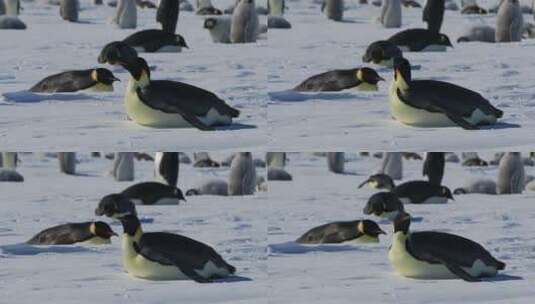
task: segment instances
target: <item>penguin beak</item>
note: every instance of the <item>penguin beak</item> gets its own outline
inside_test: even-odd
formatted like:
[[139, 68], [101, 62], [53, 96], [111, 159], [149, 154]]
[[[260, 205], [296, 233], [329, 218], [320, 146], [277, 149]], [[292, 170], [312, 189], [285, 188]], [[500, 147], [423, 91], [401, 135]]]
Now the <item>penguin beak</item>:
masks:
[[112, 81], [119, 81], [120, 83], [120, 79], [118, 79], [118, 78], [114, 76], [113, 78], [112, 76]]
[[381, 229], [378, 229], [380, 230], [376, 233], [381, 234], [387, 235], [386, 234], [386, 232]]
[[368, 179], [366, 180], [358, 186], [359, 189], [362, 188], [362, 187], [370, 182], [370, 179]]
[[380, 76], [377, 76], [375, 80], [378, 82], [381, 81], [385, 81], [385, 79]]

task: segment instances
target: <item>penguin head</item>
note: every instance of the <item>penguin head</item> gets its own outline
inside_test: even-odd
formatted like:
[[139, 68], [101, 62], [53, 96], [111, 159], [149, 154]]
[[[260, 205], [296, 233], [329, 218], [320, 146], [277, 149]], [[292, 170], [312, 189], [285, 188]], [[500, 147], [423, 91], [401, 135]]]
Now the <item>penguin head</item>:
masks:
[[114, 232], [109, 225], [103, 222], [99, 221], [91, 223], [90, 227], [90, 231], [92, 235], [100, 237], [104, 239], [109, 239], [113, 236], [119, 236]]
[[217, 19], [215, 18], [206, 18], [204, 22], [204, 28], [207, 29], [212, 29], [216, 27], [217, 23]]
[[394, 81], [396, 82], [397, 86], [404, 89], [408, 88], [408, 84], [410, 83], [411, 79], [411, 67], [410, 63], [407, 59], [396, 57], [398, 58], [394, 58], [393, 66], [395, 75], [394, 76]]
[[177, 45], [181, 47], [188, 48], [189, 48], [189, 47], [186, 42], [184, 37], [180, 35], [175, 35]]
[[411, 220], [410, 214], [409, 214], [405, 212], [399, 212], [395, 219], [394, 220], [394, 233], [401, 232], [405, 234], [407, 234], [409, 230], [410, 226]]
[[100, 83], [107, 85], [111, 85], [116, 81], [120, 81], [119, 79], [114, 76], [112, 72], [107, 69], [102, 68], [98, 68], [94, 70], [93, 69], [92, 76], [91, 74], [93, 80], [99, 83]]
[[383, 174], [376, 174], [371, 176], [366, 180], [358, 186], [358, 188], [362, 188], [363, 186], [367, 184], [371, 186], [372, 188], [383, 189], [387, 189], [389, 190], [395, 187], [394, 181], [392, 179], [389, 175]]
[[113, 65], [121, 64], [122, 65], [129, 63], [134, 62], [138, 55], [136, 50], [122, 41], [116, 41], [108, 44], [103, 48], [98, 58], [98, 62], [102, 64], [107, 63]]
[[453, 47], [453, 46], [448, 36], [444, 34], [439, 34], [438, 37], [438, 43], [439, 45], [443, 45], [451, 47]]
[[135, 205], [125, 196], [121, 194], [110, 194], [101, 199], [95, 211], [96, 216], [102, 216], [104, 215], [108, 217], [119, 219], [119, 220], [128, 216], [137, 216]]
[[378, 85], [376, 84], [380, 81], [384, 81], [384, 79], [378, 75], [378, 74], [375, 70], [370, 68], [365, 67], [363, 68], [357, 69], [356, 76], [357, 80], [366, 83], [373, 85]]
[[377, 237], [381, 234], [386, 234], [386, 232], [381, 229], [377, 223], [371, 220], [363, 220], [359, 222], [357, 226], [357, 230], [365, 235], [371, 236], [373, 237]]
[[[388, 210], [393, 208], [403, 211], [403, 204], [396, 195], [390, 192], [380, 192], [372, 195], [369, 199], [366, 205], [363, 210], [364, 214], [368, 215], [373, 214], [376, 216], [382, 216], [384, 212], [393, 212], [397, 210]], [[387, 206], [392, 206], [390, 208]]]
[[466, 189], [462, 188], [459, 188], [455, 189], [453, 193], [456, 195], [467, 194], [467, 193]]
[[445, 186], [441, 186], [441, 192], [443, 196], [452, 200], [454, 200], [453, 196], [449, 188]]

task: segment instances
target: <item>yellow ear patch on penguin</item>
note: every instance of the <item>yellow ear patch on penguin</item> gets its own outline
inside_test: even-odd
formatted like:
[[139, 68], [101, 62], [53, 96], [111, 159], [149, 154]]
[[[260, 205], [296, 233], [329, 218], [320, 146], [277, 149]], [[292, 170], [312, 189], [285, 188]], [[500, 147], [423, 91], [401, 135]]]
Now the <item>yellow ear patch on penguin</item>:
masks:
[[94, 222], [90, 224], [89, 231], [90, 229], [91, 234], [96, 235], [96, 226]]
[[356, 74], [357, 79], [361, 81], [363, 81], [363, 77], [362, 70], [359, 69]]
[[98, 82], [97, 77], [97, 71], [96, 69], [92, 71], [91, 74], [91, 79], [94, 81]]
[[360, 221], [357, 226], [357, 230], [362, 233], [365, 234], [364, 231], [364, 225], [362, 221]]

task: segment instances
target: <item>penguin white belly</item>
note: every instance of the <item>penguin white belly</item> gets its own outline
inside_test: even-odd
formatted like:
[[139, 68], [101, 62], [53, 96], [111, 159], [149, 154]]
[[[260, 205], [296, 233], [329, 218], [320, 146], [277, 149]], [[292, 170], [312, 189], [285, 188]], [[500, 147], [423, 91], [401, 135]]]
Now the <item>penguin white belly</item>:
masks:
[[380, 240], [376, 237], [368, 236], [369, 235], [364, 235], [358, 238], [343, 242], [343, 244], [353, 244], [370, 243], [378, 243], [379, 241]]
[[96, 236], [86, 241], [82, 242], [83, 244], [98, 245], [111, 244], [111, 240], [110, 239], [106, 239], [101, 237]]
[[449, 198], [443, 197], [430, 197], [425, 200], [424, 200], [423, 204], [443, 204], [447, 203], [448, 199]]
[[372, 84], [364, 82], [354, 88], [357, 90], [360, 91], [377, 91], [378, 89], [377, 85]]
[[[405, 244], [407, 237], [402, 232], [398, 232], [394, 235], [392, 245], [389, 254], [389, 260], [397, 272], [406, 277], [420, 279], [454, 279], [458, 277], [441, 264], [432, 264], [415, 259], [406, 249]], [[460, 267], [472, 276], [476, 277], [487, 276], [493, 276], [497, 273], [497, 269], [494, 267], [485, 265], [482, 261], [478, 259], [473, 263], [472, 267]]]
[[[445, 52], [446, 50], [446, 46], [442, 45], [428, 45], [418, 52]], [[403, 52], [411, 52], [408, 46], [399, 46], [399, 49]]]
[[390, 87], [389, 94], [389, 99], [391, 115], [397, 120], [408, 125], [420, 127], [440, 127], [457, 126], [447, 116], [441, 113], [435, 113], [409, 106], [400, 100], [397, 93], [397, 88], [394, 81], [393, 81]]
[[97, 84], [87, 89], [86, 90], [86, 91], [97, 92], [113, 92], [113, 89], [114, 91], [113, 85], [108, 85], [100, 83], [97, 83]]
[[472, 113], [470, 118], [466, 119], [466, 120], [472, 124], [476, 125], [483, 124], [492, 124], [496, 123], [497, 119], [495, 115], [490, 114], [488, 115], [484, 113], [479, 109], [475, 109]]

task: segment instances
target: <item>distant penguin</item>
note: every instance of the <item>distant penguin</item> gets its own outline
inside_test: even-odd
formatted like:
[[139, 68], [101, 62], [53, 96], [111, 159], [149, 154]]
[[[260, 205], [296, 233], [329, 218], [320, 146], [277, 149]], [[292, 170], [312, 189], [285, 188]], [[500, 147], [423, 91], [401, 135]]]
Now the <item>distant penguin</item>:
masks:
[[255, 0], [241, 0], [235, 7], [232, 17], [230, 36], [232, 43], [247, 43], [256, 42], [258, 32], [259, 22], [258, 16], [256, 10]]
[[372, 175], [358, 186], [359, 189], [363, 187], [364, 185], [368, 185], [373, 188], [378, 189], [385, 189], [390, 190], [394, 188], [395, 186], [393, 179], [389, 176], [385, 174], [376, 174]]
[[498, 169], [497, 190], [497, 194], [511, 194], [522, 193], [524, 189], [524, 184], [525, 174], [524, 167], [522, 159], [520, 152], [509, 152], [504, 155], [500, 161]]
[[445, 8], [446, 10], [457, 11], [459, 10], [459, 6], [457, 4], [455, 0], [445, 0]]
[[214, 7], [211, 1], [212, 0], [197, 0], [197, 9], [196, 14], [199, 15], [222, 15], [222, 11]]
[[268, 20], [267, 24], [268, 30], [269, 28], [280, 29], [289, 29], [292, 27], [290, 22], [285, 19], [284, 17], [280, 16], [270, 16], [272, 15], [268, 16]]
[[72, 22], [77, 22], [79, 17], [79, 9], [80, 5], [78, 0], [61, 0], [60, 10], [60, 14], [63, 19]]
[[124, 29], [133, 29], [137, 27], [137, 9], [136, 5], [135, 0], [119, 0], [115, 17], [113, 20], [118, 26], [119, 28]]
[[334, 173], [341, 174], [345, 171], [344, 170], [345, 157], [343, 152], [328, 152], [327, 155], [327, 159], [328, 167], [329, 171]]
[[487, 194], [495, 195], [497, 189], [496, 182], [490, 179], [475, 179], [466, 183], [465, 186], [455, 189], [454, 192], [455, 195], [472, 193]]
[[16, 169], [19, 161], [18, 158], [18, 154], [15, 152], [3, 152], [1, 153], [0, 162], [0, 167], [8, 169]]
[[120, 80], [114, 76], [112, 72], [107, 69], [101, 68], [94, 69], [69, 71], [63, 72], [49, 76], [40, 81], [28, 90], [31, 92], [49, 93], [64, 92], [75, 92], [83, 90], [88, 90], [98, 92], [111, 92], [114, 90], [113, 83]]
[[75, 152], [59, 152], [58, 155], [58, 159], [60, 167], [60, 172], [70, 175], [74, 175], [76, 172], [76, 165], [77, 161]]
[[5, 15], [10, 16], [18, 16], [20, 12], [20, 0], [3, 0], [4, 2]]
[[373, 214], [376, 216], [389, 219], [390, 220], [394, 220], [400, 212], [404, 212], [404, 206], [403, 204], [396, 195], [390, 192], [380, 192], [372, 195], [369, 199], [366, 205], [363, 210], [363, 214], [369, 215]]
[[357, 243], [375, 243], [379, 242], [379, 234], [387, 234], [379, 226], [376, 222], [369, 220], [354, 220], [356, 221], [333, 222], [312, 228], [296, 240], [296, 243], [307, 244], [317, 244], [340, 243], [354, 242]]
[[322, 7], [322, 11], [324, 12], [328, 19], [330, 19], [336, 21], [342, 21], [343, 17], [344, 9], [344, 0], [324, 0]]
[[170, 186], [176, 187], [178, 179], [179, 173], [179, 159], [178, 152], [157, 152], [155, 156], [155, 175], [158, 181], [164, 182]]
[[268, 0], [268, 7], [269, 15], [272, 16], [281, 16], [284, 14], [285, 6], [285, 0]]
[[156, 14], [156, 21], [160, 23], [163, 31], [171, 34], [175, 34], [179, 15], [179, 0], [161, 0], [158, 7]]
[[249, 152], [241, 152], [236, 154], [231, 163], [228, 187], [229, 187], [228, 195], [250, 195], [254, 194], [255, 189], [256, 185], [256, 170], [253, 161], [252, 154]]
[[180, 10], [181, 11], [187, 11], [192, 12], [194, 11], [194, 7], [193, 6], [189, 1], [185, 0], [179, 0]]
[[228, 184], [226, 181], [218, 179], [211, 179], [209, 180], [203, 181], [194, 187], [190, 189], [186, 192], [186, 196], [205, 195], [211, 195], [228, 196]]
[[437, 185], [441, 185], [444, 173], [445, 161], [444, 152], [428, 152], [425, 160], [423, 166], [423, 175], [428, 177], [429, 183]]
[[472, 15], [485, 15], [488, 13], [487, 10], [484, 9], [480, 7], [476, 4], [470, 4], [472, 5], [468, 5], [462, 8], [461, 13], [461, 14]]
[[288, 172], [281, 168], [274, 167], [270, 167], [268, 170], [268, 174], [267, 175], [268, 181], [291, 181], [292, 177]]
[[176, 205], [180, 204], [180, 201], [185, 201], [184, 195], [180, 189], [176, 187], [157, 182], [141, 182], [133, 185], [125, 189], [121, 194], [130, 199], [134, 204], [145, 205]]
[[435, 185], [425, 181], [409, 181], [395, 187], [391, 192], [397, 196], [404, 204], [442, 204], [446, 203], [449, 199], [453, 200], [453, 196], [449, 188], [444, 186]]
[[183, 36], [174, 33], [170, 33], [162, 30], [153, 29], [139, 31], [130, 35], [123, 40], [124, 43], [133, 48], [139, 53], [144, 52], [181, 52], [183, 48], [189, 48]]
[[360, 68], [339, 70], [332, 70], [312, 76], [308, 78], [292, 89], [295, 91], [301, 92], [340, 91], [348, 89], [354, 89], [360, 91], [377, 91], [379, 82], [384, 80], [374, 69], [365, 67]]
[[380, 23], [386, 28], [397, 28], [401, 27], [402, 21], [402, 17], [401, 4], [400, 0], [383, 0], [383, 6], [382, 4], [381, 14], [379, 18]]
[[446, 51], [446, 47], [452, 47], [451, 41], [447, 35], [438, 33], [425, 29], [414, 28], [401, 31], [390, 37], [388, 40], [399, 47], [404, 52], [431, 52]]
[[99, 221], [97, 222], [72, 223], [55, 226], [47, 229], [40, 232], [30, 239], [27, 243], [33, 245], [69, 245], [78, 243], [95, 244], [93, 245], [111, 244], [111, 236], [117, 236], [117, 234], [112, 230], [108, 224]]
[[10, 169], [8, 169], [0, 168], [0, 182], [24, 182], [24, 177], [19, 173], [14, 170]]
[[284, 168], [286, 164], [286, 153], [284, 152], [267, 152], [266, 155], [266, 160], [268, 167], [273, 167]]
[[445, 160], [446, 162], [455, 163], [459, 163], [460, 161], [459, 157], [454, 153], [453, 152], [449, 152], [444, 156], [446, 157]]
[[427, 23], [429, 30], [433, 32], [440, 33], [441, 27], [443, 22], [443, 18], [445, 9], [445, 0], [427, 0], [425, 7], [423, 11], [423, 18], [422, 16], [423, 21]]
[[206, 152], [197, 152], [195, 153], [194, 154], [194, 162], [193, 167], [198, 168], [213, 168], [220, 167], [219, 163], [211, 159], [208, 153]]
[[496, 42], [510, 42], [521, 41], [522, 37], [523, 23], [522, 11], [521, 13], [520, 5], [518, 0], [501, 0], [497, 15], [496, 36]]
[[382, 40], [371, 43], [367, 48], [365, 54], [362, 59], [365, 63], [373, 62], [375, 64], [385, 66], [391, 68], [393, 67], [393, 62], [395, 58], [403, 58], [402, 51], [396, 45], [389, 41]]
[[494, 43], [496, 40], [496, 31], [493, 27], [484, 25], [480, 25], [476, 26], [471, 26], [462, 36], [458, 38], [457, 43], [466, 42], [476, 41], [483, 42]]
[[5, 14], [5, 7], [4, 0], [0, 0], [0, 16]]
[[488, 166], [488, 163], [484, 160], [480, 158], [476, 155], [475, 157], [466, 159], [463, 161], [462, 166], [471, 167], [484, 167]]
[[117, 152], [115, 154], [113, 166], [112, 173], [116, 181], [134, 181], [134, 160], [132, 152]]
[[384, 154], [383, 161], [378, 173], [385, 174], [389, 176], [395, 180], [401, 180], [403, 175], [402, 154], [401, 152], [388, 152]]
[[203, 27], [208, 30], [212, 39], [216, 43], [231, 43], [230, 35], [231, 29], [231, 23], [232, 19], [230, 17], [222, 16], [214, 16], [216, 17], [211, 17], [204, 20], [204, 24]]

